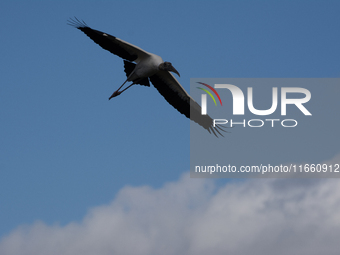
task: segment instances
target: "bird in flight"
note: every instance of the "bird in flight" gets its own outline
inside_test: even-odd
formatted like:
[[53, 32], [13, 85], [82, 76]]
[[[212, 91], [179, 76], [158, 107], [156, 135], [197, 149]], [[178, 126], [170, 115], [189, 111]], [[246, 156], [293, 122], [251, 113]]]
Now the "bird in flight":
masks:
[[[201, 108], [197, 102], [189, 95], [177, 80], [171, 73], [172, 72], [180, 76], [179, 72], [174, 68], [170, 62], [164, 62], [160, 56], [148, 52], [138, 47], [106, 33], [91, 28], [83, 21], [76, 18], [68, 20], [68, 24], [82, 31], [96, 43], [106, 50], [120, 57], [124, 60], [124, 68], [127, 78], [123, 84], [109, 97], [109, 100], [119, 95], [132, 86], [137, 84], [150, 87], [150, 81], [159, 92], [166, 100], [172, 106], [187, 117], [200, 125], [211, 133], [212, 132], [215, 136], [222, 135], [221, 131], [226, 132], [220, 125], [213, 125], [213, 119], [208, 115], [201, 115]], [[126, 82], [133, 82], [128, 86], [121, 90]]]

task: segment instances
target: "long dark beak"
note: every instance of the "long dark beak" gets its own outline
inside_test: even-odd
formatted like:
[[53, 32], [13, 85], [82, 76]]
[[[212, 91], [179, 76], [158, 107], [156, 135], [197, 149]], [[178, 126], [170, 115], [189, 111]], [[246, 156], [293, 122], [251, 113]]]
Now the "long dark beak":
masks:
[[172, 66], [170, 71], [176, 73], [180, 78], [180, 75], [178, 71]]

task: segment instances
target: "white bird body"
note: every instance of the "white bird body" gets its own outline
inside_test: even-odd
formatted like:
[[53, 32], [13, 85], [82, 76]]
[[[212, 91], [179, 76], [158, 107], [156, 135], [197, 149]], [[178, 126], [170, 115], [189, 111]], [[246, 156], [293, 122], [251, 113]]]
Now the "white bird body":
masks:
[[[146, 86], [150, 86], [149, 80], [159, 92], [166, 100], [170, 104], [177, 110], [209, 131], [209, 134], [211, 131], [217, 136], [216, 132], [223, 136], [220, 131], [226, 131], [217, 125], [213, 126], [213, 121], [211, 117], [207, 115], [201, 115], [201, 108], [195, 100], [194, 101], [177, 80], [170, 72], [173, 72], [180, 76], [177, 70], [172, 65], [170, 62], [164, 62], [160, 56], [148, 52], [138, 47], [106, 33], [90, 28], [86, 23], [75, 18], [75, 20], [70, 19], [68, 24], [75, 27], [83, 32], [104, 49], [124, 59], [124, 70], [127, 76], [126, 81], [111, 95], [110, 99], [119, 95], [134, 84], [138, 84]], [[128, 80], [133, 83], [121, 91], [119, 91]]]
[[157, 55], [151, 53], [147, 53], [147, 55], [137, 59], [139, 61], [133, 61], [137, 63], [135, 68], [132, 73], [128, 76], [127, 80], [129, 81], [133, 81], [139, 78], [146, 78], [152, 76], [158, 72], [159, 70], [159, 65], [163, 63], [163, 61], [161, 57]]

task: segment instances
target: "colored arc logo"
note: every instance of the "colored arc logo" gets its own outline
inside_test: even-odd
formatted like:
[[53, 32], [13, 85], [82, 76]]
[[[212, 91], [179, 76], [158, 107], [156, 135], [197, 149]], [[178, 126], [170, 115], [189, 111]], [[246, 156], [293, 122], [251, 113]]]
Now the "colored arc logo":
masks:
[[[201, 82], [196, 82], [198, 83], [205, 86], [210, 89], [210, 90], [214, 92], [214, 93], [218, 98], [221, 105], [222, 107], [222, 102], [219, 95], [215, 89], [209, 85]], [[215, 99], [211, 92], [206, 89], [199, 87], [197, 87], [197, 88], [202, 90], [206, 92], [206, 93], [210, 95], [210, 96], [213, 100], [216, 106], [217, 106], [216, 100]]]

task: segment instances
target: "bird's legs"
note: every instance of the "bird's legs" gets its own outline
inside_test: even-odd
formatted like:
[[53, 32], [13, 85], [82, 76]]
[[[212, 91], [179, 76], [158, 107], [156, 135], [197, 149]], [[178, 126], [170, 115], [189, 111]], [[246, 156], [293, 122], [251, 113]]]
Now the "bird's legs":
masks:
[[123, 92], [129, 88], [136, 83], [133, 83], [121, 91], [119, 91], [127, 81], [127, 80], [109, 97], [109, 100], [114, 97], [118, 96], [119, 95]]

